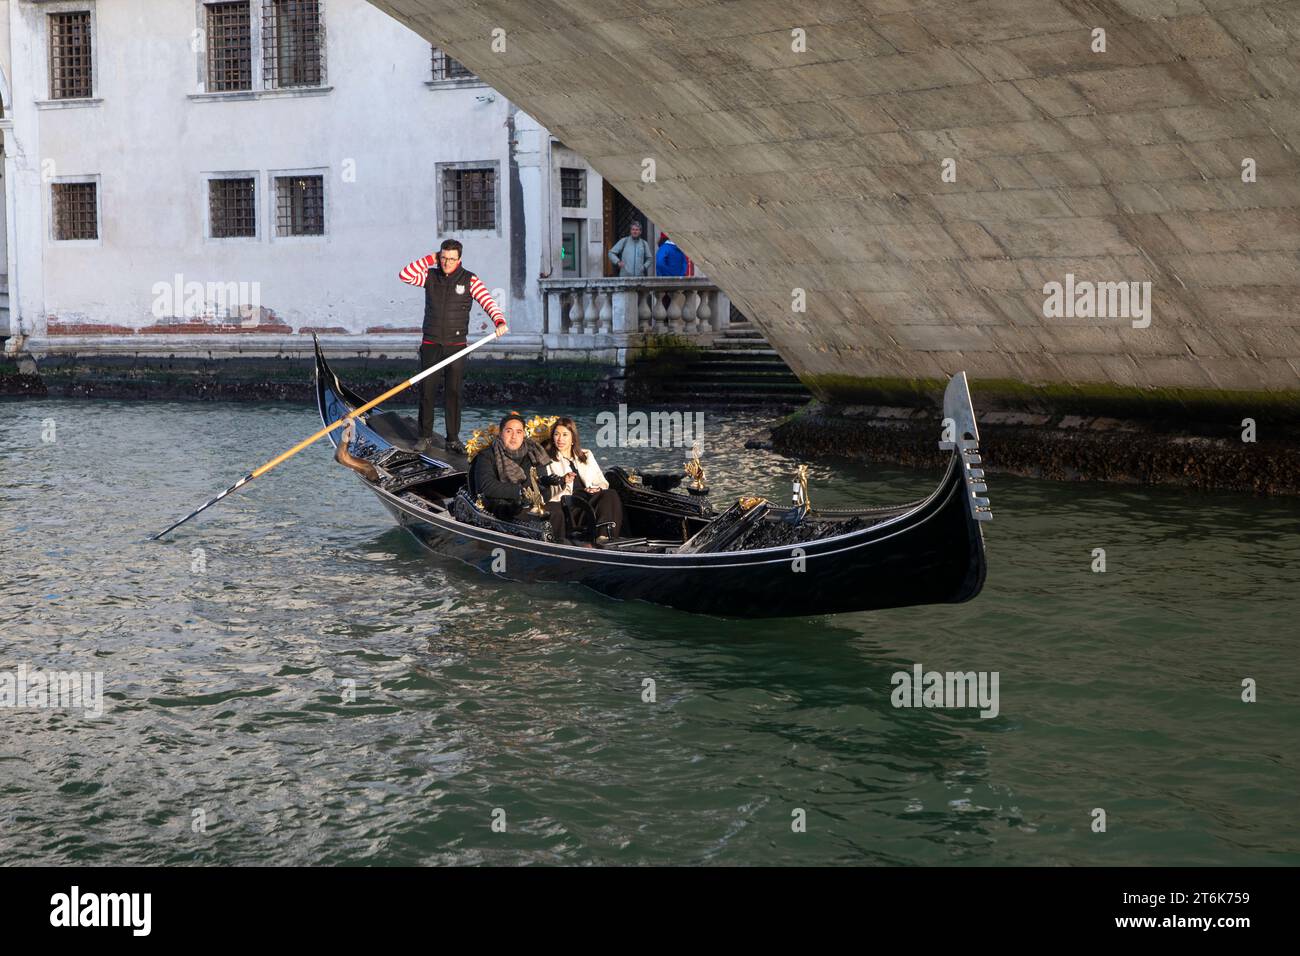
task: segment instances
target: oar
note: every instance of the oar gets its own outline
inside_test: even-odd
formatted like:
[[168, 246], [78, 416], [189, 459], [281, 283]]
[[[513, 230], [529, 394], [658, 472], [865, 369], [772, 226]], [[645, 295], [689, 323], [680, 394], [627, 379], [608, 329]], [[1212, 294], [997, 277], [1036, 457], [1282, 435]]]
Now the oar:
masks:
[[196, 509], [154, 536], [151, 540], [158, 540], [177, 527], [191, 519], [233, 492], [269, 471], [344, 424], [350, 419], [354, 419], [447, 365], [459, 359], [496, 338], [493, 332], [398, 385], [307, 438], [288, 450], [257, 468]]

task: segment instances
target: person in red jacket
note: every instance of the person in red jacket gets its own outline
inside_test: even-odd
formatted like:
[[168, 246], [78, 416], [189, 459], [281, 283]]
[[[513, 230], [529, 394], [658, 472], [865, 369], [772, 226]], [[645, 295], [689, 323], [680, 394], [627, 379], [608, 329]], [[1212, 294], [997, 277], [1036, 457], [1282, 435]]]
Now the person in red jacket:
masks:
[[[427, 255], [406, 265], [398, 275], [402, 282], [425, 289], [425, 304], [421, 345], [419, 355], [422, 371], [466, 346], [471, 305], [476, 301], [494, 322], [497, 338], [509, 332], [504, 314], [478, 276], [464, 268], [461, 262], [463, 248], [459, 240], [444, 240], [437, 255]], [[445, 449], [463, 455], [464, 448], [459, 439], [463, 377], [463, 359], [450, 364], [442, 370], [446, 434]], [[434, 451], [432, 440], [437, 375], [432, 375], [421, 382], [418, 451]]]

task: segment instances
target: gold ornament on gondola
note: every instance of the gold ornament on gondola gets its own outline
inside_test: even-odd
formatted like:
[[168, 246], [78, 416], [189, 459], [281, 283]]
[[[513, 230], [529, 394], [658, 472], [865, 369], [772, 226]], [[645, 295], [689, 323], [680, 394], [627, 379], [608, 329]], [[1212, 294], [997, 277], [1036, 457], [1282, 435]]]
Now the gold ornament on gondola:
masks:
[[808, 464], [801, 464], [798, 468], [795, 485], [795, 507], [799, 508], [804, 515], [812, 509], [809, 487], [808, 470]]
[[765, 502], [766, 499], [760, 496], [742, 496], [737, 499], [739, 505], [743, 511], [748, 511], [760, 504]]
[[537, 482], [535, 469], [529, 471], [529, 484], [523, 487], [523, 496], [530, 504], [529, 513], [538, 517], [546, 515], [545, 500]]
[[499, 426], [493, 425], [486, 429], [475, 429], [466, 445], [466, 459], [472, 460], [480, 451], [488, 446], [499, 432]]
[[701, 449], [699, 442], [695, 442], [692, 446], [692, 456], [686, 463], [684, 469], [686, 475], [692, 479], [692, 487], [702, 491], [705, 487], [705, 471], [702, 466], [700, 455]]

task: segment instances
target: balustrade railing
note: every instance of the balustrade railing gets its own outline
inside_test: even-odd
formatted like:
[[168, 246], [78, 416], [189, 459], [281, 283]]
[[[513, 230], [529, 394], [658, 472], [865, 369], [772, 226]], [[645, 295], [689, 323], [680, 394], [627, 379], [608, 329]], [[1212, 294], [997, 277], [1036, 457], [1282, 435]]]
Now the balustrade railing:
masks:
[[726, 327], [730, 314], [730, 301], [724, 292], [705, 278], [646, 278], [545, 279], [539, 282], [544, 298], [544, 333], [549, 336], [609, 336], [623, 338], [669, 334], [686, 337], [710, 337]]

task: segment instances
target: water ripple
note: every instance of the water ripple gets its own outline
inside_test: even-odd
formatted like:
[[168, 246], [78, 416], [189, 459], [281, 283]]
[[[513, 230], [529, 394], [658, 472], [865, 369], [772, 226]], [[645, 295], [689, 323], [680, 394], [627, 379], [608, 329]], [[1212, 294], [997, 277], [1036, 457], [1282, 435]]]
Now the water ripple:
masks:
[[[313, 427], [309, 410], [280, 406], [40, 402], [13, 403], [0, 423], [0, 587], [0, 668], [103, 671], [106, 713], [0, 708], [0, 851], [9, 863], [291, 863], [1150, 864], [1300, 863], [1293, 811], [1300, 715], [1294, 642], [1300, 545], [1298, 503], [993, 477], [989, 587], [974, 604], [789, 621], [725, 622], [601, 598], [566, 586], [508, 586], [459, 565], [429, 559], [321, 448], [310, 450], [158, 544], [146, 537]], [[784, 501], [794, 462], [742, 448], [763, 421], [745, 415], [711, 419], [707, 465], [719, 496], [751, 491]], [[999, 671], [1001, 715], [892, 707], [891, 675], [920, 661], [926, 669]], [[812, 470], [814, 499], [830, 508], [908, 500], [927, 492], [937, 475], [821, 463]], [[614, 457], [646, 467], [676, 467], [683, 453], [641, 448]], [[1242, 679], [1258, 681], [1258, 704], [1240, 702]], [[1106, 810], [1107, 833], [1092, 833], [1092, 810]], [[569, 410], [593, 434], [594, 409]], [[1106, 573], [1093, 573], [1094, 549], [1105, 549]], [[40, 440], [52, 418], [58, 441]]]

